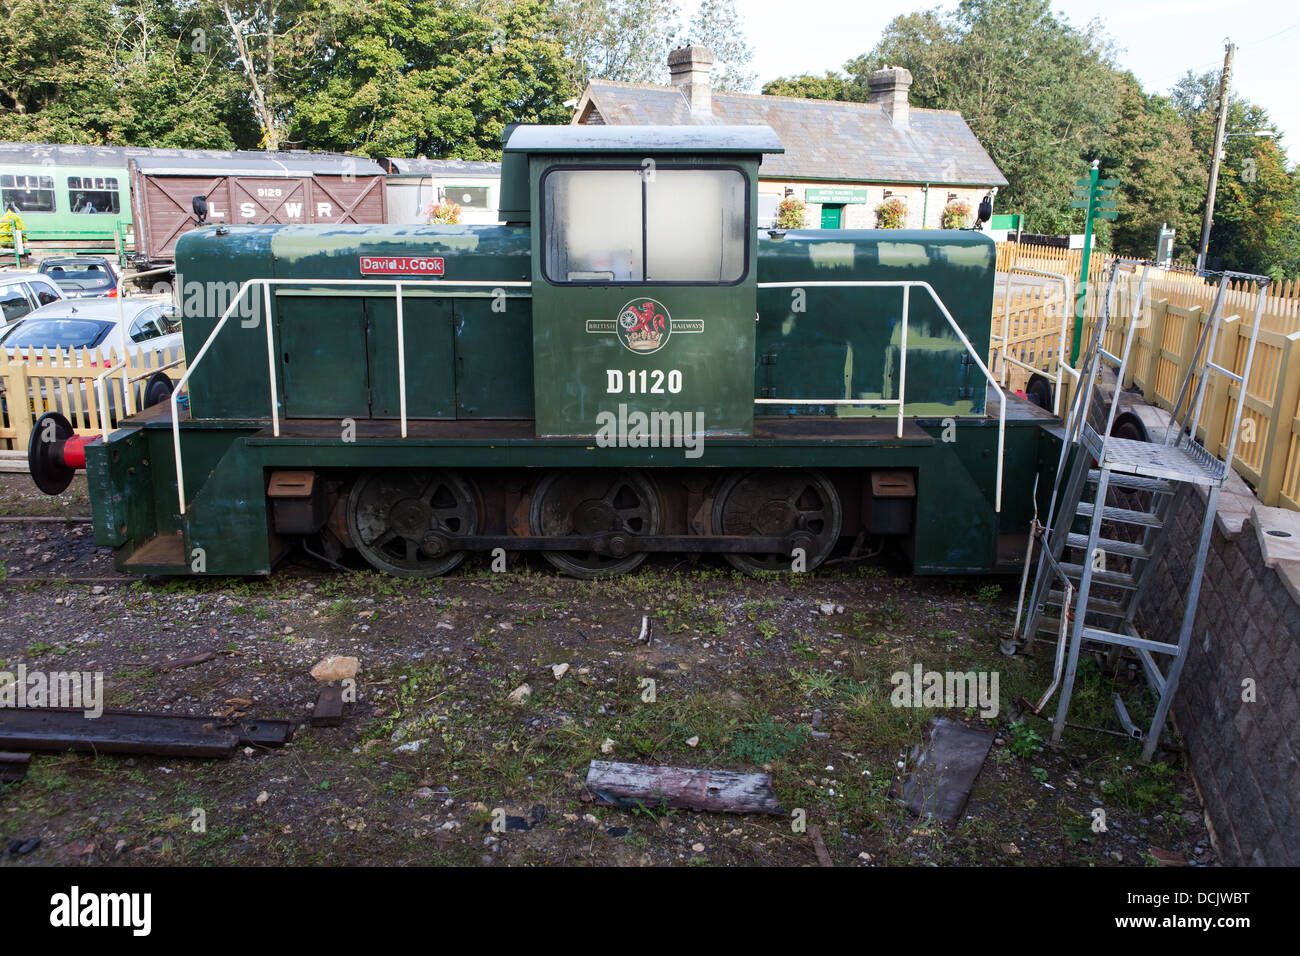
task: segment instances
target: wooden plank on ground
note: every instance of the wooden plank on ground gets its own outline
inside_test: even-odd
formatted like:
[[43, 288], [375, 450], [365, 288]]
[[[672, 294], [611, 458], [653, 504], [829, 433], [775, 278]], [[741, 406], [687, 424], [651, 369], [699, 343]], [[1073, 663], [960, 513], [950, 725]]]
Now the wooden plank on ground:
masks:
[[29, 751], [77, 751], [97, 753], [137, 753], [170, 756], [203, 757], [228, 757], [240, 745], [271, 747], [283, 746], [293, 735], [293, 721], [281, 719], [259, 719], [246, 717], [231, 721], [213, 717], [107, 710], [97, 717], [87, 717], [85, 710], [45, 708], [0, 708], [0, 748]]
[[924, 732], [923, 741], [914, 752], [912, 772], [902, 781], [899, 797], [910, 811], [920, 817], [932, 817], [943, 822], [954, 822], [961, 817], [975, 780], [982, 767], [993, 740], [994, 732], [968, 727], [956, 721], [941, 717], [931, 719]]
[[22, 753], [0, 752], [0, 783], [12, 783], [20, 781], [25, 777], [30, 764], [30, 754]]
[[343, 689], [341, 684], [333, 683], [323, 687], [318, 696], [312, 712], [311, 723], [313, 727], [333, 727], [341, 725], [343, 721]]
[[593, 760], [585, 783], [598, 803], [629, 809], [637, 806], [688, 809], [715, 812], [782, 814], [768, 774], [745, 773], [729, 771], [653, 766]]

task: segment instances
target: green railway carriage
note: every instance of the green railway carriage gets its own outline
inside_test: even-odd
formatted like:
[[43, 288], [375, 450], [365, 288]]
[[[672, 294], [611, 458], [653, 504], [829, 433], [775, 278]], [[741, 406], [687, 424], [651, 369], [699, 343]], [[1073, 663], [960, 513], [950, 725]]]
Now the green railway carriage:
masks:
[[12, 143], [0, 143], [0, 210], [14, 210], [24, 222], [29, 242], [57, 242], [68, 247], [78, 243], [96, 247], [113, 248], [119, 239], [128, 235], [132, 225], [127, 150], [123, 148]]
[[1036, 478], [1051, 474], [1059, 451], [1059, 421], [992, 386], [982, 362], [988, 351], [995, 262], [992, 241], [973, 232], [806, 231], [761, 234], [753, 224], [761, 157], [782, 148], [766, 127], [517, 127], [507, 135], [498, 226], [208, 226], [185, 234], [177, 244], [178, 284], [186, 317], [187, 398], [141, 411], [104, 439], [33, 445], [33, 474], [54, 489], [84, 453], [99, 544], [115, 547], [119, 569], [144, 573], [262, 574], [295, 544], [337, 563], [353, 549], [375, 567], [400, 575], [443, 574], [470, 552], [539, 552], [563, 572], [587, 577], [630, 571], [652, 552], [714, 553], [748, 571], [812, 569], [836, 553], [893, 547], [921, 574], [1012, 571], [1022, 559]]

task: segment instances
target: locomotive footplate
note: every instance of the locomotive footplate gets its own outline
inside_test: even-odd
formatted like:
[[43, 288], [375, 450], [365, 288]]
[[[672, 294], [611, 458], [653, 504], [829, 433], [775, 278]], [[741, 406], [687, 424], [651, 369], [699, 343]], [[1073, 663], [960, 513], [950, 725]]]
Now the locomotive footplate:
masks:
[[600, 554], [614, 556], [644, 552], [733, 553], [772, 553], [790, 555], [798, 548], [808, 552], [815, 543], [814, 535], [807, 532], [797, 532], [788, 536], [698, 535], [638, 535], [615, 532], [588, 536], [530, 536], [450, 535], [430, 531], [421, 541], [421, 550], [432, 556], [464, 550], [490, 551], [499, 548], [509, 551], [590, 551]]

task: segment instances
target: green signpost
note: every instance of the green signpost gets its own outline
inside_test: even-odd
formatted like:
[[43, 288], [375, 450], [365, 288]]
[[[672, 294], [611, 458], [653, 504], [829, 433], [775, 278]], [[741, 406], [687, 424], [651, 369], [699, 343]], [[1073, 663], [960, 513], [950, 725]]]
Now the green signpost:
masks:
[[1120, 181], [1114, 179], [1099, 179], [1099, 161], [1094, 160], [1091, 167], [1089, 177], [1076, 180], [1077, 187], [1074, 191], [1075, 198], [1071, 203], [1071, 208], [1082, 208], [1087, 210], [1086, 217], [1081, 272], [1075, 309], [1075, 319], [1070, 361], [1071, 365], [1076, 364], [1080, 350], [1089, 271], [1094, 217], [1115, 221], [1117, 215], [1114, 192]]

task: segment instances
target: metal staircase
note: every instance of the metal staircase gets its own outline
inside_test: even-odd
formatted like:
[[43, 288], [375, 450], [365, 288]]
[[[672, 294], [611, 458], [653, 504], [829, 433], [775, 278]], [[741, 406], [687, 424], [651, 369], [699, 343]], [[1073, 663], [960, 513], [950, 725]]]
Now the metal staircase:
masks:
[[[1205, 322], [1163, 440], [1147, 442], [1111, 436], [1143, 303], [1151, 265], [1118, 259], [1112, 268], [1103, 305], [1080, 368], [1079, 385], [1071, 405], [1047, 521], [1034, 525], [1010, 650], [1028, 645], [1042, 630], [1054, 635], [1056, 654], [1052, 683], [1033, 709], [1037, 714], [1060, 689], [1051, 740], [1058, 743], [1064, 731], [1081, 652], [1104, 654], [1112, 669], [1126, 655], [1138, 661], [1157, 704], [1147, 730], [1134, 725], [1118, 693], [1114, 699], [1117, 715], [1127, 735], [1144, 742], [1142, 761], [1149, 761], [1157, 745], [1186, 658], [1219, 496], [1234, 454], [1262, 314], [1267, 277], [1223, 272], [1210, 318]], [[1143, 638], [1135, 624], [1138, 608], [1170, 543], [1170, 528], [1180, 509], [1200, 500], [1190, 490], [1197, 485], [1208, 488], [1177, 644]], [[1243, 372], [1239, 375], [1214, 362], [1228, 280], [1236, 278], [1259, 281], [1260, 289]], [[1237, 387], [1225, 460], [1211, 455], [1196, 441], [1209, 373], [1222, 375]], [[1141, 265], [1142, 272], [1122, 350], [1118, 356], [1106, 348], [1119, 271]], [[1115, 392], [1104, 418], [1093, 402], [1104, 362], [1115, 370]], [[1026, 605], [1025, 594], [1034, 545], [1040, 550], [1032, 592]]]

